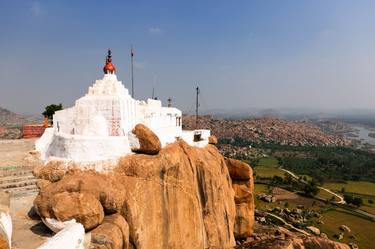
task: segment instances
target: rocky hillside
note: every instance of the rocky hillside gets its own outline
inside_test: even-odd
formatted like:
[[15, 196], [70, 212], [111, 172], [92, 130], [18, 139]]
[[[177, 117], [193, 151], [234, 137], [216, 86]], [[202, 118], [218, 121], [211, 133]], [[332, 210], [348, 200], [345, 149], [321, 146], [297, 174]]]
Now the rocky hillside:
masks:
[[22, 115], [14, 113], [6, 109], [0, 107], [0, 139], [13, 139], [20, 138], [22, 126], [27, 123], [31, 123], [32, 124], [37, 123], [41, 123], [42, 121], [42, 116], [40, 115]]
[[[256, 143], [275, 143], [285, 145], [308, 145], [312, 146], [331, 145], [346, 145], [350, 143], [349, 141], [339, 136], [330, 135], [324, 132], [316, 125], [312, 123], [303, 121], [291, 121], [275, 118], [268, 118], [240, 119], [236, 120], [222, 119], [215, 119], [210, 116], [200, 116], [198, 120], [198, 128], [204, 128], [209, 129], [220, 139], [226, 139], [230, 140], [237, 137], [243, 140], [250, 141]], [[183, 116], [183, 123], [184, 129], [195, 129], [195, 116]]]

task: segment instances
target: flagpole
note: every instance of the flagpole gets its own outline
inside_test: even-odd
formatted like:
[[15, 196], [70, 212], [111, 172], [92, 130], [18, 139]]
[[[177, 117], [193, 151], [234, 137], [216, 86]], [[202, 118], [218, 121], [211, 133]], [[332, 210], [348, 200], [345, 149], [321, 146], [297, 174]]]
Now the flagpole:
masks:
[[132, 92], [131, 90], [132, 95], [131, 93], [132, 98], [134, 98], [134, 72], [133, 59], [134, 55], [133, 50], [133, 45], [131, 45], [131, 80]]

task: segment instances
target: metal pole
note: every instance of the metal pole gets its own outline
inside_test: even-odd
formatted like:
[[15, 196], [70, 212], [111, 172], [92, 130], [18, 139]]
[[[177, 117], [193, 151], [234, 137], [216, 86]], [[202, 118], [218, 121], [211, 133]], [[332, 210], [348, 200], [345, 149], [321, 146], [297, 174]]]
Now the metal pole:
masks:
[[198, 114], [199, 102], [199, 97], [198, 97], [200, 92], [199, 91], [199, 87], [196, 87], [196, 126], [195, 124], [196, 128], [195, 126], [196, 130], [198, 127], [198, 116], [199, 112]]
[[133, 51], [133, 47], [131, 44], [131, 80], [132, 92], [131, 90], [132, 95], [131, 93], [132, 98], [134, 98], [134, 72], [133, 59], [134, 55]]

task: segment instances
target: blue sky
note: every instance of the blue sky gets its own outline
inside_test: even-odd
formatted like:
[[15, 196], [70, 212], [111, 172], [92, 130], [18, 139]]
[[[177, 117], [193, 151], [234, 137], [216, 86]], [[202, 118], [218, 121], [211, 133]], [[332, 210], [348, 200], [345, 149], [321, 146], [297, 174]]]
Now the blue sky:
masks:
[[194, 89], [197, 84], [202, 88], [202, 108], [231, 110], [251, 108], [311, 108], [322, 109], [375, 108], [375, 1], [322, 0], [212, 1], [206, 0], [192, 1], [34, 1], [0, 1], [0, 106], [21, 113], [39, 113], [46, 104], [62, 102], [66, 106], [71, 106], [101, 74], [107, 48], [111, 48], [119, 79], [130, 89], [130, 67], [129, 48], [133, 43], [136, 53], [135, 74], [136, 98], [145, 99], [151, 95], [153, 86], [156, 90], [156, 95], [165, 102], [170, 95], [176, 106], [185, 111], [190, 111], [194, 101]]

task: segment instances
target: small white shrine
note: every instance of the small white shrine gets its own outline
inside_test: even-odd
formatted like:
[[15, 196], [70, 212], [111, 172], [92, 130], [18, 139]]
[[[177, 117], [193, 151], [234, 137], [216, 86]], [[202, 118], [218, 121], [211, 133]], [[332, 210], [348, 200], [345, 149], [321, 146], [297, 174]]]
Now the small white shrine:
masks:
[[[78, 162], [89, 162], [112, 159], [117, 159], [122, 156], [132, 153], [130, 148], [138, 142], [132, 131], [136, 124], [141, 123], [150, 128], [159, 138], [163, 147], [179, 138], [183, 139], [191, 145], [202, 147], [208, 144], [209, 130], [182, 131], [182, 112], [175, 107], [162, 107], [161, 100], [151, 99], [141, 101], [133, 99], [129, 92], [115, 74], [116, 70], [112, 62], [111, 50], [109, 50], [103, 70], [104, 74], [103, 78], [98, 80], [88, 89], [88, 93], [76, 101], [73, 107], [56, 112], [53, 118], [53, 127], [47, 128], [42, 136], [36, 143], [36, 150], [40, 152], [42, 159], [46, 162], [52, 159], [57, 159]], [[194, 137], [198, 133], [200, 137], [199, 141], [194, 141]]]

